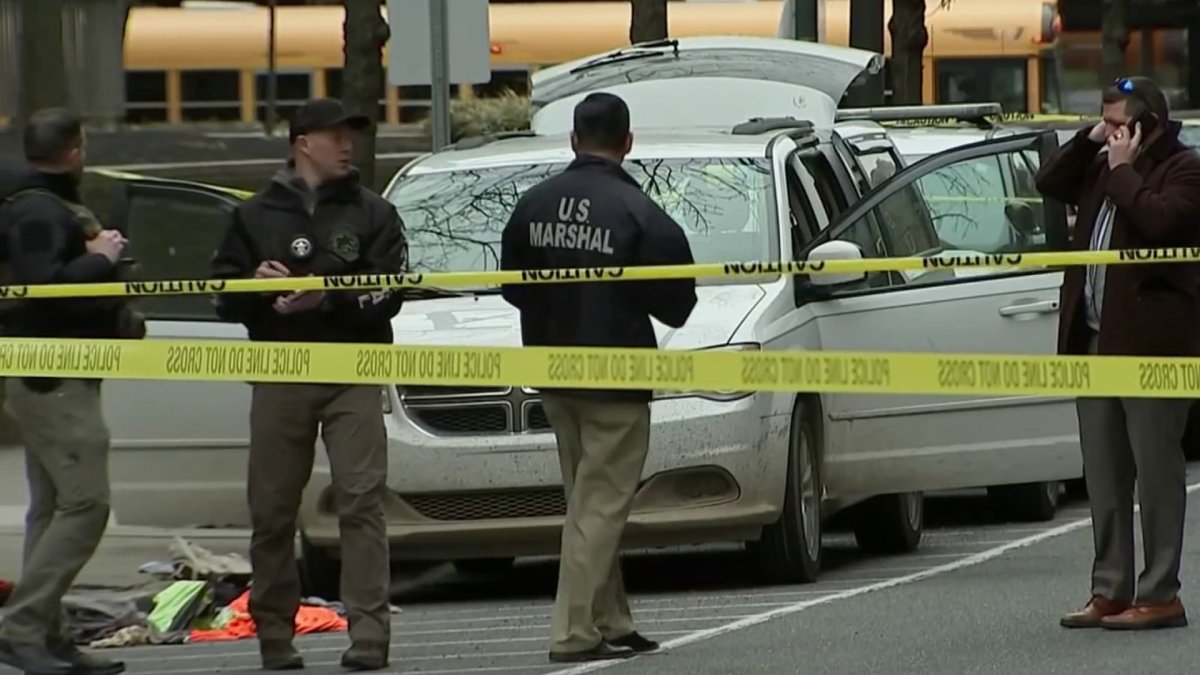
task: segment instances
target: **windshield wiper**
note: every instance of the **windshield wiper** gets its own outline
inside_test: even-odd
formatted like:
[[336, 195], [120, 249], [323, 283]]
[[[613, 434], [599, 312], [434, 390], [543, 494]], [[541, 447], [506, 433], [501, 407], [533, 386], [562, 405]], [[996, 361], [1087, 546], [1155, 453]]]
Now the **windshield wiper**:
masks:
[[570, 70], [571, 75], [601, 66], [619, 62], [664, 55], [661, 49], [669, 46], [672, 50], [672, 56], [677, 58], [679, 54], [678, 40], [671, 39], [662, 40], [640, 43], [628, 49], [622, 49], [600, 56]]

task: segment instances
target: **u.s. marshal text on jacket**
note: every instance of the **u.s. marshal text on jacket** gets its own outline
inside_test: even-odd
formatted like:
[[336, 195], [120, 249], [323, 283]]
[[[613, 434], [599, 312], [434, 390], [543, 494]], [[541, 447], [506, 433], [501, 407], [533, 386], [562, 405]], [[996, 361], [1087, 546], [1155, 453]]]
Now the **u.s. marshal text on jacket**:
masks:
[[[502, 235], [501, 269], [548, 269], [693, 264], [692, 252], [682, 228], [643, 192], [639, 184], [614, 162], [593, 155], [580, 155], [561, 173], [529, 189], [518, 202]], [[523, 344], [530, 346], [657, 347], [657, 340], [650, 317], [676, 329], [684, 324], [697, 303], [694, 279], [635, 282], [593, 282], [511, 285], [503, 288], [504, 298], [520, 310]], [[649, 391], [555, 390], [559, 392], [619, 399], [648, 400]]]

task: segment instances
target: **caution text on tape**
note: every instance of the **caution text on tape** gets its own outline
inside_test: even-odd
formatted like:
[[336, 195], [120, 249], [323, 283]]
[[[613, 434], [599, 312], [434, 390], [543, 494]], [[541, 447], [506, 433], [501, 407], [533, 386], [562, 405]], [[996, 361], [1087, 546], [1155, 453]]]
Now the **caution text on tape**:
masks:
[[520, 386], [544, 388], [650, 389], [667, 392], [750, 392], [754, 391], [935, 394], [950, 395], [1030, 395], [1200, 398], [1200, 359], [868, 352], [672, 350], [599, 348], [411, 346], [320, 343], [273, 343], [213, 340], [89, 340], [0, 338], [0, 377], [37, 376], [164, 380], [451, 386]]
[[1092, 265], [1194, 263], [1200, 260], [1200, 247], [991, 254], [953, 252], [921, 257], [769, 262], [735, 262], [682, 265], [424, 273], [404, 274], [364, 274], [339, 276], [260, 279], [127, 281], [123, 282], [0, 286], [0, 300], [48, 298], [126, 296], [155, 296], [265, 292], [466, 288], [543, 283], [636, 281], [675, 279], [736, 278], [787, 275], [808, 275], [965, 268], [1032, 269]]

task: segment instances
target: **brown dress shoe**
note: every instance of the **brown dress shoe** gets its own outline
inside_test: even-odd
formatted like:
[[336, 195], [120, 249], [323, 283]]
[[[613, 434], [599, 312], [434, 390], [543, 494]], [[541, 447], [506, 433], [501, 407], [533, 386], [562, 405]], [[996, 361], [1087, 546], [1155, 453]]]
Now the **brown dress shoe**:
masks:
[[1128, 608], [1127, 604], [1116, 602], [1095, 594], [1084, 608], [1078, 611], [1067, 614], [1060, 619], [1060, 624], [1067, 628], [1090, 628], [1099, 627], [1104, 617], [1117, 615], [1123, 612]]
[[1187, 627], [1188, 623], [1185, 610], [1180, 600], [1176, 598], [1170, 602], [1155, 604], [1136, 604], [1120, 614], [1104, 617], [1100, 624], [1104, 629], [1121, 630], [1142, 630], [1149, 629]]

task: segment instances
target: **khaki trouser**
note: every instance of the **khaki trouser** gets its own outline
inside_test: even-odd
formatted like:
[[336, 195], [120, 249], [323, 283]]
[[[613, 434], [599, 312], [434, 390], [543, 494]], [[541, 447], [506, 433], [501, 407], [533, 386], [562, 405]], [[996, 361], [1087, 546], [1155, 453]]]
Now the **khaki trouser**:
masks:
[[648, 450], [650, 418], [649, 403], [612, 402], [546, 394], [542, 405], [555, 431], [567, 502], [567, 512], [563, 530], [559, 578], [552, 624], [552, 652], [583, 651], [594, 647], [603, 639], [621, 638], [633, 631], [633, 621], [625, 593], [618, 555], [620, 540], [636, 493]]
[[[1192, 401], [1181, 399], [1119, 398], [1078, 398], [1077, 409], [1085, 477], [1092, 516], [1095, 553], [1092, 576], [1092, 592], [1118, 602], [1161, 603], [1173, 600], [1180, 588], [1179, 576], [1186, 506], [1186, 461], [1181, 443]], [[1142, 525], [1144, 568], [1135, 585], [1134, 524], [1133, 504], [1135, 481]], [[1096, 354], [1094, 337], [1089, 351]]]
[[294, 620], [302, 596], [294, 551], [297, 515], [304, 489], [311, 477], [318, 427], [326, 446], [337, 500], [342, 558], [340, 585], [352, 642], [390, 642], [390, 617], [389, 606], [390, 562], [383, 507], [387, 473], [387, 446], [379, 386], [318, 385], [281, 383], [254, 384], [251, 409], [251, 441], [248, 478], [248, 499], [252, 529], [250, 554], [253, 571], [250, 610], [260, 640], [290, 639], [294, 634]]
[[19, 378], [7, 379], [7, 407], [23, 435], [29, 495], [21, 578], [4, 608], [3, 636], [12, 642], [54, 646], [69, 642], [61, 600], [98, 547], [108, 524], [110, 504], [108, 460], [110, 438], [101, 407], [101, 385], [100, 381], [62, 380], [56, 389], [44, 393], [29, 389]]

